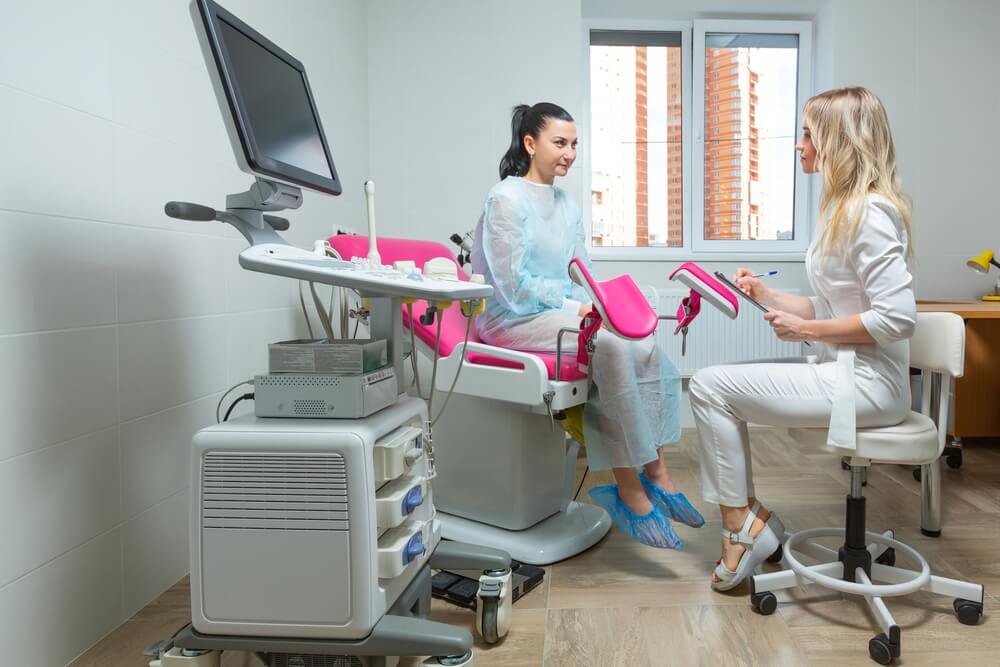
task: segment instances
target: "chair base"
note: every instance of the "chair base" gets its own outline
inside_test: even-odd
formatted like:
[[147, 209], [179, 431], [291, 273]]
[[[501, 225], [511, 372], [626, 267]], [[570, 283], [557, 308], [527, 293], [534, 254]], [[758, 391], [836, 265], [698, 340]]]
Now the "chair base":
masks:
[[[869, 656], [880, 664], [889, 664], [901, 654], [901, 632], [883, 599], [922, 590], [954, 598], [953, 606], [960, 623], [977, 624], [983, 612], [984, 590], [982, 585], [932, 575], [926, 560], [913, 548], [895, 540], [891, 530], [881, 534], [866, 533], [871, 543], [866, 546], [871, 556], [870, 573], [858, 566], [852, 577], [846, 577], [841, 553], [808, 541], [813, 538], [846, 535], [843, 528], [822, 528], [803, 531], [790, 535], [785, 544], [785, 561], [789, 569], [752, 576], [751, 581], [751, 604], [756, 611], [765, 615], [773, 613], [777, 607], [776, 591], [812, 583], [844, 593], [862, 595], [883, 631], [869, 641]], [[919, 571], [894, 567], [896, 550], [902, 552], [919, 565]], [[818, 562], [814, 565], [803, 565], [799, 559], [798, 553]]]
[[570, 558], [588, 549], [602, 539], [610, 530], [612, 523], [609, 515], [602, 508], [573, 501], [563, 510], [524, 530], [510, 530], [438, 511], [436, 515], [442, 526], [442, 538], [501, 549], [509, 553], [514, 560], [533, 565], [546, 565]]

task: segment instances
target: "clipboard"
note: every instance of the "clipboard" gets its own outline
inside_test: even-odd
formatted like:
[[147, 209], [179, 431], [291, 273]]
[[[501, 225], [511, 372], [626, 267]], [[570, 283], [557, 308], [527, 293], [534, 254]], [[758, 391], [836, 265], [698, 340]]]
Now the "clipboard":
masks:
[[[731, 281], [720, 271], [715, 271], [714, 275], [718, 280], [722, 282], [734, 292], [741, 297], [752, 304], [764, 313], [770, 312], [768, 308], [743, 291], [735, 284]], [[802, 341], [806, 346], [811, 346], [811, 343], [807, 341]]]

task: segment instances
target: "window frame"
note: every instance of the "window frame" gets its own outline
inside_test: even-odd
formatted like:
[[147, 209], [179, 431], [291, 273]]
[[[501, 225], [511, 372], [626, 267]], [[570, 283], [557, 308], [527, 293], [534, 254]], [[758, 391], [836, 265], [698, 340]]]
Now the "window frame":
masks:
[[[710, 240], [704, 238], [704, 138], [705, 84], [704, 75], [705, 33], [727, 32], [751, 34], [797, 34], [799, 39], [796, 123], [796, 138], [802, 125], [802, 106], [812, 91], [812, 22], [787, 20], [734, 20], [726, 19], [679, 21], [594, 19], [584, 21], [582, 34], [584, 106], [580, 118], [584, 132], [577, 161], [582, 163], [582, 179], [586, 205], [581, 207], [590, 255], [595, 260], [622, 261], [682, 261], [691, 258], [706, 261], [730, 261], [736, 258], [781, 261], [798, 261], [803, 259], [813, 233], [810, 180], [795, 168], [793, 215], [793, 240]], [[592, 189], [590, 53], [592, 31], [653, 32], [675, 32], [681, 35], [682, 182], [683, 242], [682, 247], [612, 247], [592, 245]], [[718, 103], [724, 106], [729, 101], [720, 99]]]
[[[676, 259], [690, 255], [691, 216], [687, 214], [691, 209], [691, 130], [690, 123], [691, 99], [691, 87], [692, 21], [617, 20], [604, 19], [583, 22], [584, 82], [585, 102], [582, 114], [582, 125], [587, 129], [578, 160], [583, 159], [583, 184], [586, 190], [588, 204], [582, 212], [590, 256], [596, 260], [652, 260]], [[681, 133], [682, 145], [681, 171], [682, 183], [682, 233], [683, 245], [677, 248], [663, 247], [613, 247], [592, 245], [592, 207], [589, 203], [592, 197], [591, 123], [590, 50], [591, 31], [654, 32], [675, 32], [681, 35], [681, 101], [682, 123]]]
[[744, 257], [748, 252], [774, 254], [804, 255], [811, 239], [812, 229], [809, 210], [810, 198], [810, 182], [793, 161], [793, 240], [715, 240], [704, 238], [704, 190], [705, 82], [705, 34], [718, 33], [765, 34], [793, 34], [798, 36], [798, 50], [795, 135], [797, 139], [802, 123], [802, 108], [812, 89], [812, 23], [808, 21], [774, 20], [720, 20], [693, 20], [692, 89], [692, 124], [694, 133], [692, 163], [695, 167], [692, 185], [692, 219], [703, 222], [691, 238], [691, 249], [694, 254], [706, 252], [739, 254]]

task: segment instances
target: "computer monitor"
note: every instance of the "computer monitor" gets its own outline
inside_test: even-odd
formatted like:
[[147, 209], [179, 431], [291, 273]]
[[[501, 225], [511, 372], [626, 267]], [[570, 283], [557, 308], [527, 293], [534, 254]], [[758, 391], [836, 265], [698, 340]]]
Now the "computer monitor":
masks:
[[342, 189], [302, 63], [235, 16], [211, 0], [191, 0], [191, 12], [237, 162], [244, 171], [334, 195], [341, 195]]

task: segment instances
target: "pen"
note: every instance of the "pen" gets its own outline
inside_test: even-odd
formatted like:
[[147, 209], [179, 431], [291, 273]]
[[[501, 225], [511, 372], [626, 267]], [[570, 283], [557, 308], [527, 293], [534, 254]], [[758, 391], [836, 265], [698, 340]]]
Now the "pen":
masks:
[[766, 272], [764, 273], [754, 274], [750, 277], [755, 278], [767, 277], [770, 276], [777, 275], [778, 271], [776, 270], [771, 270], [773, 271]]

